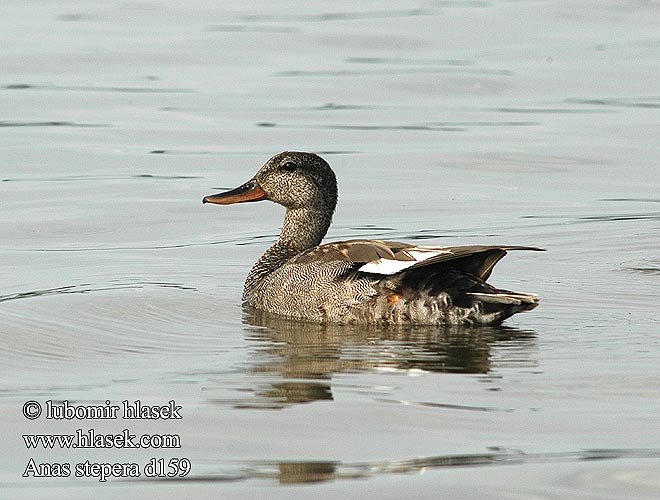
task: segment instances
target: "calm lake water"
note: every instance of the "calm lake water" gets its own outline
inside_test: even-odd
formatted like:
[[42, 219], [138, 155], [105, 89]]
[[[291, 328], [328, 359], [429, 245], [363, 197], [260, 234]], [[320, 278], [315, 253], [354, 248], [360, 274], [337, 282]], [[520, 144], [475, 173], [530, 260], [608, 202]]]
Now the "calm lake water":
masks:
[[[613, 2], [450, 1], [228, 2], [226, 1], [23, 2], [4, 5], [0, 19], [0, 345], [1, 487], [7, 498], [274, 498], [628, 499], [660, 497], [660, 88], [660, 3], [654, 1]], [[333, 165], [340, 182], [340, 202], [328, 239], [381, 238], [429, 245], [508, 244], [541, 246], [547, 253], [510, 253], [491, 278], [497, 286], [540, 294], [541, 306], [496, 328], [385, 330], [315, 325], [259, 319], [240, 307], [241, 288], [248, 269], [278, 234], [284, 209], [268, 202], [227, 207], [202, 206], [202, 196], [246, 182], [270, 156], [285, 149], [317, 151]], [[179, 435], [180, 449], [28, 449], [22, 435], [75, 434], [78, 429], [105, 434]], [[46, 418], [46, 401], [76, 405], [120, 405], [122, 401], [181, 406], [181, 420], [55, 420]], [[76, 463], [138, 463], [139, 478], [74, 477]], [[168, 480], [145, 476], [149, 459], [189, 459], [189, 474]], [[37, 464], [71, 464], [70, 477], [22, 477], [31, 458]], [[33, 421], [22, 415], [26, 401], [38, 402], [45, 412]]]

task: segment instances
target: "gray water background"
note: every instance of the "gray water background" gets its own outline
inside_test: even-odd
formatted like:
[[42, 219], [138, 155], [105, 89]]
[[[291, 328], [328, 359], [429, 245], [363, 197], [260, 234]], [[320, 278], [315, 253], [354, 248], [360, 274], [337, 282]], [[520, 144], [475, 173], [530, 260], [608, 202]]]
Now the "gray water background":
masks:
[[[0, 483], [7, 498], [260, 498], [485, 498], [600, 499], [657, 498], [660, 494], [660, 168], [660, 3], [651, 1], [549, 1], [179, 2], [5, 2], [0, 19], [0, 409], [3, 426]], [[519, 244], [546, 247], [544, 254], [512, 253], [498, 265], [491, 281], [498, 286], [540, 294], [541, 307], [507, 321], [503, 328], [393, 331], [261, 321], [240, 308], [244, 274], [277, 235], [284, 210], [267, 202], [229, 207], [201, 206], [202, 196], [246, 182], [269, 156], [285, 149], [316, 151], [332, 164], [339, 178], [340, 203], [327, 239], [372, 238], [413, 241], [424, 245]], [[188, 477], [171, 481], [20, 477], [31, 457], [37, 462], [145, 462], [151, 457], [187, 457], [193, 465]], [[139, 399], [148, 405], [176, 400], [184, 418], [176, 421], [62, 421], [25, 419], [20, 411], [27, 400], [98, 404]], [[179, 450], [27, 450], [21, 436], [27, 433], [73, 433], [79, 428], [116, 433], [127, 427], [135, 433], [178, 433]]]

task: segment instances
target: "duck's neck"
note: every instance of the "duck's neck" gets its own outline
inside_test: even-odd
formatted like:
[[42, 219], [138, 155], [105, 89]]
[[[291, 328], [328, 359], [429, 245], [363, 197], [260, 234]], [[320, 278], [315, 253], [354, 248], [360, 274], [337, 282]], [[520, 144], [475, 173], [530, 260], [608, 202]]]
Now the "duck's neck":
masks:
[[252, 268], [247, 276], [243, 293], [243, 300], [249, 301], [264, 279], [290, 259], [304, 251], [320, 244], [328, 229], [332, 218], [332, 212], [316, 208], [287, 209], [281, 232], [277, 242], [268, 249], [259, 259]]

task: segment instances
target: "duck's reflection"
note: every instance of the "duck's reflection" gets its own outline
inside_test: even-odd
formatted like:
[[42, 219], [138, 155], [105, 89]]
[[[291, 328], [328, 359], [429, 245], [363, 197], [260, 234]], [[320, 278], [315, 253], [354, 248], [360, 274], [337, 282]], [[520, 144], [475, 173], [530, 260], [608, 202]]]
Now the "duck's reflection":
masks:
[[278, 473], [276, 476], [280, 483], [285, 484], [292, 484], [307, 483], [331, 481], [336, 479], [336, 473], [338, 464], [334, 462], [280, 462], [278, 465]]
[[[402, 474], [418, 474], [433, 469], [452, 468], [470, 466], [486, 467], [507, 465], [569, 463], [579, 464], [589, 460], [656, 459], [660, 456], [660, 449], [600, 449], [562, 452], [529, 453], [514, 449], [495, 447], [484, 453], [437, 455], [377, 461], [356, 462], [330, 461], [269, 461], [260, 460], [241, 462], [237, 470], [231, 470], [219, 475], [211, 473], [202, 477], [207, 481], [228, 481], [262, 479], [275, 480], [282, 484], [297, 484], [326, 482], [349, 479], [366, 479], [381, 475]], [[189, 481], [188, 478], [173, 478], [172, 481]]]
[[259, 311], [245, 310], [244, 323], [250, 325], [248, 339], [254, 343], [248, 362], [248, 372], [262, 379], [251, 389], [257, 399], [239, 406], [277, 408], [291, 404], [333, 399], [331, 380], [334, 374], [367, 370], [443, 372], [485, 374], [490, 372], [494, 366], [515, 365], [533, 366], [535, 362], [535, 333], [504, 326], [474, 327], [423, 327], [388, 329], [372, 327], [308, 323], [290, 320]]

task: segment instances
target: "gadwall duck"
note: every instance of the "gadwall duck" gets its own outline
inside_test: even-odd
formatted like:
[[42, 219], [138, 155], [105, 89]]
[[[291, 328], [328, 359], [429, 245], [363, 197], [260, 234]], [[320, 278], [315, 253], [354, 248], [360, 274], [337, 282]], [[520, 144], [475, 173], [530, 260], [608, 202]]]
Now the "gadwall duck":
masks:
[[320, 244], [328, 229], [336, 206], [338, 192], [335, 174], [326, 161], [317, 155], [303, 152], [283, 152], [269, 159], [252, 179], [234, 190], [205, 197], [202, 202], [223, 205], [267, 199], [284, 206], [286, 213], [279, 239], [260, 257], [247, 276], [243, 292], [243, 301], [254, 308], [292, 318], [322, 322], [397, 325], [497, 324], [514, 314], [535, 308], [539, 300], [536, 295], [497, 289], [486, 282], [494, 266], [510, 250], [541, 250], [533, 247], [500, 246], [426, 247], [397, 242], [373, 240], [354, 240]]

